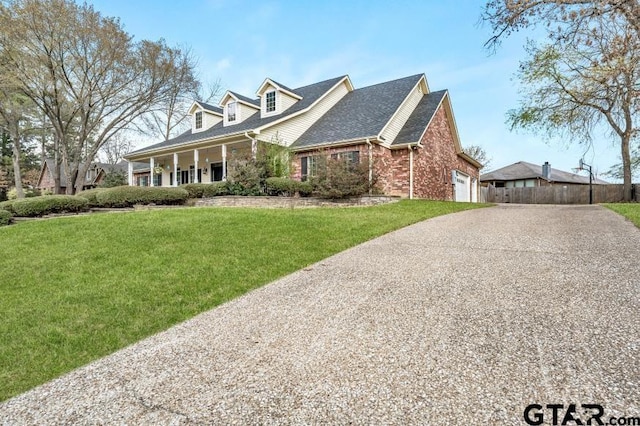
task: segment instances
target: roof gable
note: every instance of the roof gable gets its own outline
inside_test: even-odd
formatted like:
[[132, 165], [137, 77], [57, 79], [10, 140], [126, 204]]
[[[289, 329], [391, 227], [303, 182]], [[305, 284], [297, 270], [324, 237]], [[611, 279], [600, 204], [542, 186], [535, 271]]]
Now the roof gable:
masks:
[[267, 91], [270, 86], [275, 88], [277, 90], [287, 94], [290, 96], [295, 98], [299, 100], [303, 98], [293, 90], [287, 87], [270, 79], [271, 78], [266, 78], [256, 92], [256, 96], [260, 97]]
[[310, 147], [335, 142], [357, 139], [376, 138], [395, 113], [410, 92], [424, 75], [419, 74], [354, 90], [346, 95], [328, 112], [306, 131], [291, 147], [295, 148]]
[[194, 101], [192, 105], [188, 110], [188, 114], [192, 114], [199, 108], [202, 110], [215, 115], [222, 116], [223, 114], [223, 109], [219, 107], [215, 106], [199, 101]]

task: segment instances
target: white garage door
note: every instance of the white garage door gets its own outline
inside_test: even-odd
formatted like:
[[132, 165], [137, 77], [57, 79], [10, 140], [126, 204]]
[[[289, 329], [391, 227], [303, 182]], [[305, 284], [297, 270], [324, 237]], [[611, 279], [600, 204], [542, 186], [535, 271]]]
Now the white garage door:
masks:
[[470, 202], [470, 177], [456, 170], [455, 175], [455, 201], [460, 202]]

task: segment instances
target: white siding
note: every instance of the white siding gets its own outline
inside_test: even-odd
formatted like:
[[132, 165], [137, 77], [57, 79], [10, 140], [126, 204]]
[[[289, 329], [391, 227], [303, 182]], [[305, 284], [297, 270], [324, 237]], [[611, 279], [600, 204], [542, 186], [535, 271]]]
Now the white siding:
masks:
[[269, 142], [276, 139], [276, 135], [283, 145], [289, 146], [305, 132], [313, 124], [342, 98], [349, 92], [346, 84], [341, 84], [319, 102], [310, 110], [303, 114], [295, 117], [262, 131], [259, 137], [260, 140]]
[[205, 130], [217, 124], [222, 121], [222, 117], [209, 113], [205, 111], [203, 115], [203, 126], [202, 130]]
[[414, 89], [405, 101], [400, 107], [395, 116], [391, 120], [387, 126], [383, 131], [381, 135], [388, 144], [393, 142], [413, 112], [424, 95], [423, 95], [418, 86]]
[[228, 114], [227, 113], [227, 105], [234, 101], [231, 100], [225, 104], [223, 109], [224, 111], [224, 126], [231, 126], [240, 123], [248, 118], [254, 114], [258, 112], [258, 107], [251, 107], [239, 102], [236, 103], [236, 119], [232, 122], [227, 121]]
[[280, 105], [278, 105], [278, 110], [279, 112], [283, 112], [293, 105], [299, 100], [286, 94], [281, 92], [280, 94], [279, 92], [280, 101]]

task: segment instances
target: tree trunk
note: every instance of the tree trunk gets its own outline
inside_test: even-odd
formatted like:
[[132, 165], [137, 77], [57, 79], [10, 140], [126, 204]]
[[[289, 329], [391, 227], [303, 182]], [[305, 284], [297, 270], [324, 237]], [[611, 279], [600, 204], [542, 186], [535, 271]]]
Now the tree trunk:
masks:
[[630, 144], [630, 134], [624, 134], [621, 139], [622, 139], [621, 144], [622, 166], [623, 170], [623, 187], [624, 201], [629, 202], [632, 198], [632, 180], [631, 167]]
[[17, 198], [25, 198], [25, 194], [22, 185], [20, 162], [20, 147], [18, 142], [14, 140], [13, 143], [13, 153], [12, 158], [13, 162], [14, 176]]
[[54, 135], [54, 166], [53, 170], [54, 188], [54, 194], [61, 194], [61, 177], [60, 179], [61, 171], [61, 163], [59, 153], [59, 140], [57, 135]]

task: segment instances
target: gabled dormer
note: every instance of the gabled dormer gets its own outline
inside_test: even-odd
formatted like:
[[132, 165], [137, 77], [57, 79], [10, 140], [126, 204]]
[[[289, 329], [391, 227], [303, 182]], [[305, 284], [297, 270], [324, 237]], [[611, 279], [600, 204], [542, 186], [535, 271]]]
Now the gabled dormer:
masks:
[[253, 100], [249, 98], [227, 90], [220, 103], [220, 106], [223, 110], [223, 122], [224, 126], [228, 126], [240, 123], [259, 111], [260, 107], [259, 100]]
[[280, 114], [298, 101], [303, 98], [287, 87], [272, 80], [267, 77], [256, 93], [256, 95], [260, 100], [260, 108], [261, 118], [268, 117]]
[[189, 110], [189, 114], [192, 120], [192, 133], [197, 133], [205, 130], [221, 122], [223, 118], [223, 112], [222, 108], [210, 105], [203, 102], [195, 101]]

